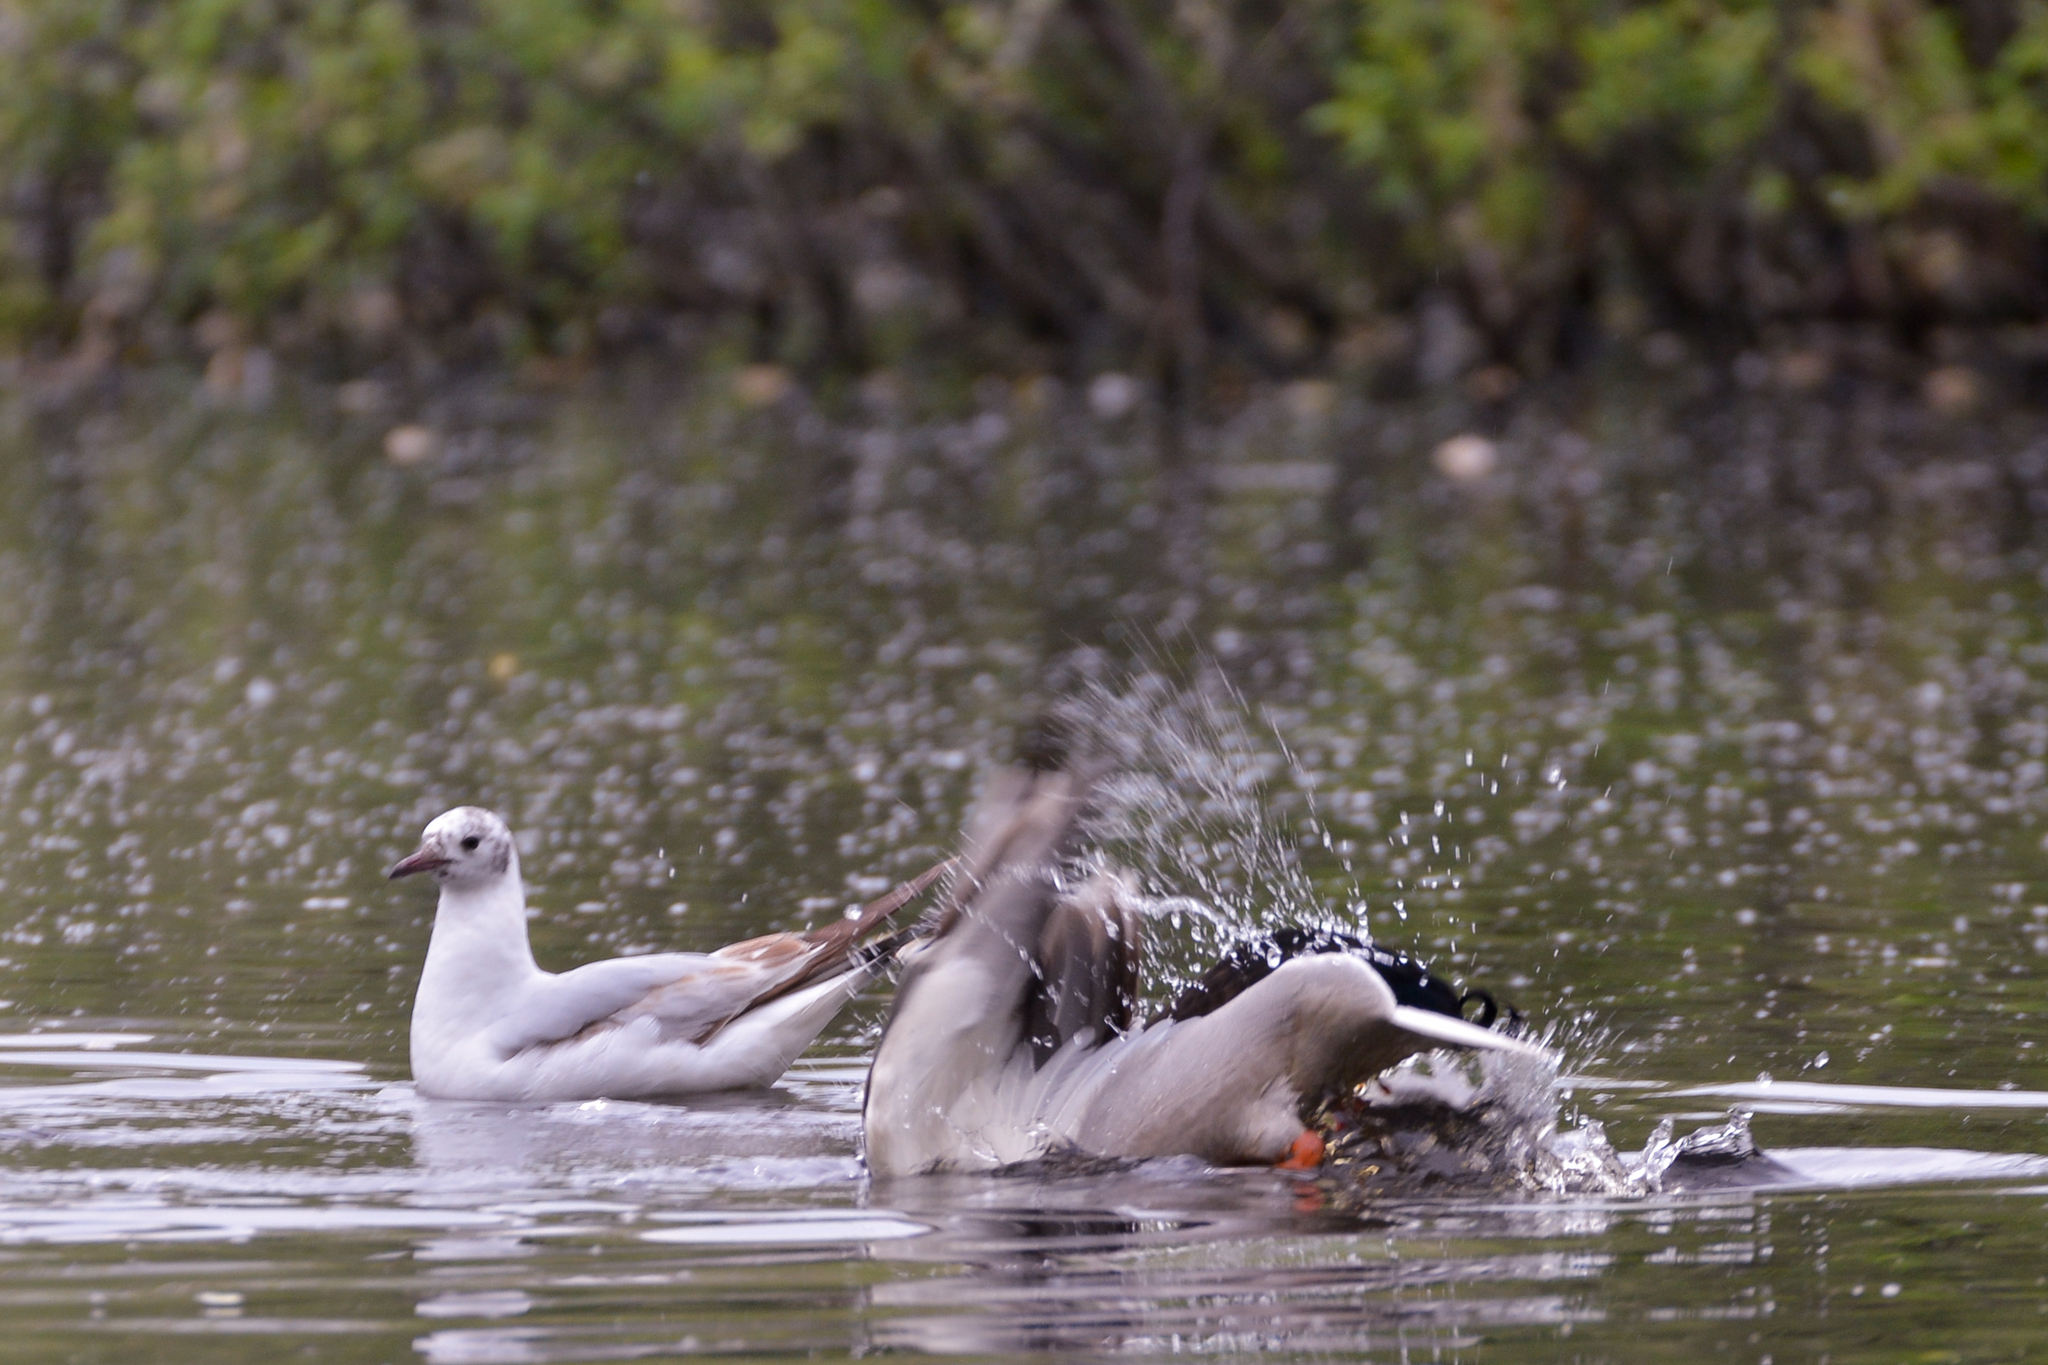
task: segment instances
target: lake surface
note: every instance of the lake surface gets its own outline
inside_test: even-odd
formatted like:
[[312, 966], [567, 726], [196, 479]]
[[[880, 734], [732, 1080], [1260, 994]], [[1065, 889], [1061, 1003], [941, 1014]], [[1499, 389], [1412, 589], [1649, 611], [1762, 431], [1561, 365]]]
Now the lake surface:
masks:
[[[1430, 450], [1478, 419], [1453, 410], [1367, 408], [1297, 385], [1204, 437], [1214, 487], [1194, 549], [1176, 536], [1141, 418], [1099, 418], [1051, 385], [981, 386], [942, 417], [735, 403], [719, 388], [648, 379], [565, 401], [452, 385], [374, 404], [313, 389], [258, 413], [219, 410], [173, 379], [139, 380], [86, 411], [0, 403], [0, 1316], [11, 1360], [577, 1361], [715, 1355], [1284, 1355], [1401, 1360], [2017, 1361], [2048, 1343], [2048, 622], [2043, 616], [2048, 464], [2028, 413], [1946, 422], [1883, 403], [1826, 407], [1724, 388], [1704, 374], [1555, 398], [1489, 430], [1496, 469], [1464, 484], [1435, 473]], [[1339, 918], [1513, 1001], [1562, 1048], [1563, 1078], [1515, 1117], [1543, 1161], [1481, 1180], [1337, 1167], [1319, 1179], [1180, 1163], [870, 1183], [858, 1163], [859, 1089], [886, 998], [861, 1001], [776, 1090], [681, 1105], [450, 1106], [411, 1094], [403, 1041], [432, 895], [381, 873], [447, 805], [490, 804], [520, 830], [544, 966], [812, 924], [944, 855], [976, 783], [1047, 702], [1087, 682], [1144, 755], [1154, 801], [1117, 848], [1159, 896], [1188, 898], [1155, 922], [1156, 997], [1247, 924]], [[1582, 1161], [1720, 1124], [1743, 1109], [1765, 1158], [1629, 1184]], [[426, 458], [394, 464], [383, 437], [400, 420], [434, 431]]]

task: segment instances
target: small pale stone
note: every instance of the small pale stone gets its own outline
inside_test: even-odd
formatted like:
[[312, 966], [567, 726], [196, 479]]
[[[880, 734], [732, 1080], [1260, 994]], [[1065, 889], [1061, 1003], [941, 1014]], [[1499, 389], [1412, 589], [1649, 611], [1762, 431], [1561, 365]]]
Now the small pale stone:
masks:
[[1929, 407], [1946, 415], [1958, 415], [1976, 408], [1981, 397], [1981, 382], [1973, 369], [1962, 365], [1945, 365], [1932, 370], [1923, 381], [1923, 396]]
[[1097, 418], [1107, 421], [1125, 416], [1137, 407], [1142, 398], [1142, 387], [1136, 379], [1129, 375], [1116, 372], [1109, 372], [1097, 376], [1088, 387], [1087, 396], [1090, 409]]
[[398, 465], [414, 465], [431, 458], [439, 449], [440, 442], [437, 433], [426, 426], [415, 424], [404, 424], [391, 429], [384, 438], [384, 451], [387, 459]]
[[793, 385], [789, 372], [782, 366], [764, 363], [746, 366], [735, 375], [733, 382], [733, 395], [742, 405], [753, 408], [763, 408], [775, 405], [787, 395]]
[[1307, 423], [1324, 420], [1335, 410], [1337, 399], [1337, 387], [1325, 379], [1303, 379], [1288, 384], [1281, 391], [1281, 401], [1290, 416], [1298, 422]]
[[1472, 433], [1462, 433], [1446, 440], [1437, 447], [1432, 458], [1439, 472], [1456, 483], [1471, 484], [1487, 478], [1498, 465], [1497, 445], [1488, 438]]

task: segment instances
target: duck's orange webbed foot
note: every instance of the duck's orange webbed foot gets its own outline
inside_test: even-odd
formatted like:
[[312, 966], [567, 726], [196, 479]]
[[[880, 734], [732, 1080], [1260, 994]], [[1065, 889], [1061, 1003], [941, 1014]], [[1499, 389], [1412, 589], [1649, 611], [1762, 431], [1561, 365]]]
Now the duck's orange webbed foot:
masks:
[[1322, 1136], [1312, 1128], [1303, 1131], [1292, 1143], [1286, 1155], [1276, 1165], [1277, 1170], [1306, 1171], [1317, 1169], [1322, 1164], [1326, 1150], [1326, 1144]]

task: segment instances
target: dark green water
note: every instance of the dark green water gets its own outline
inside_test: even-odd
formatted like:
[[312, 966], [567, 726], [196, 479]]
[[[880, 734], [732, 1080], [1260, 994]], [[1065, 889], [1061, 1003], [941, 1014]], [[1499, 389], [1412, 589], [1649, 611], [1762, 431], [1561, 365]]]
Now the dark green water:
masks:
[[[1274, 402], [1211, 436], [1219, 476], [1198, 579], [1171, 573], [1144, 434], [1033, 390], [988, 392], [959, 420], [912, 424], [625, 391], [555, 404], [463, 391], [419, 400], [441, 448], [410, 467], [383, 457], [384, 429], [313, 394], [264, 414], [218, 413], [166, 382], [65, 417], [0, 397], [0, 1302], [9, 1360], [602, 1361], [683, 1354], [1283, 1354], [1395, 1360], [2020, 1360], [2048, 1351], [2048, 851], [2048, 675], [2038, 459], [2024, 415], [1953, 428], [1889, 411], [1801, 410], [1714, 392], [1587, 401], [1501, 432], [1499, 471], [1463, 487], [1429, 468], [1455, 416]], [[380, 872], [443, 807], [488, 803], [521, 830], [543, 965], [653, 948], [707, 949], [755, 931], [813, 923], [946, 851], [976, 779], [1062, 686], [1142, 666], [1221, 696], [1181, 770], [1267, 778], [1252, 798], [1151, 839], [1143, 866], [1158, 891], [1195, 895], [1241, 919], [1336, 913], [1513, 999], [1565, 1044], [1560, 1120], [1637, 1148], [1665, 1115], [1683, 1131], [1750, 1107], [1771, 1180], [1680, 1181], [1647, 1196], [1464, 1189], [1365, 1195], [1344, 1183], [1167, 1163], [1111, 1174], [865, 1183], [856, 1156], [861, 1063], [884, 1002], [852, 1010], [776, 1093], [682, 1106], [603, 1104], [521, 1111], [425, 1103], [407, 1086], [403, 1034], [432, 904]], [[1206, 941], [1162, 922], [1162, 970], [1198, 961]]]

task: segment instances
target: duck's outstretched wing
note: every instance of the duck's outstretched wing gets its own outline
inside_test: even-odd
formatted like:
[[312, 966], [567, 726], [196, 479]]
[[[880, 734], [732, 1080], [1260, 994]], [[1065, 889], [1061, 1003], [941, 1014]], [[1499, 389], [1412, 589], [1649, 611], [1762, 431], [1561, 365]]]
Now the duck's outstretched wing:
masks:
[[990, 1006], [984, 1013], [1010, 1029], [1016, 1040], [1045, 1038], [1055, 1048], [1090, 1024], [1127, 1028], [1136, 993], [1140, 940], [1138, 916], [1120, 879], [1102, 873], [1085, 878], [1061, 866], [1101, 768], [1078, 766], [1049, 771], [1010, 769], [998, 775], [974, 807], [935, 927], [913, 957], [898, 991], [898, 1011], [941, 962], [952, 971], [971, 971], [984, 985]]
[[1033, 960], [1037, 970], [1025, 993], [1024, 1026], [1037, 1065], [1042, 1066], [1065, 1045], [1081, 1038], [1097, 1044], [1130, 1030], [1137, 1000], [1142, 959], [1143, 922], [1126, 882], [1112, 874], [1099, 872], [1074, 891], [1056, 893], [1040, 928]]
[[961, 1149], [1016, 1129], [1022, 1119], [998, 1093], [1013, 1062], [1027, 1070], [1086, 1029], [1106, 1033], [1128, 1026], [1137, 973], [1136, 919], [1115, 879], [1096, 876], [1071, 889], [1061, 885], [1062, 863], [1094, 783], [1091, 771], [1069, 768], [1050, 771], [1008, 770], [989, 782], [971, 817], [940, 914], [930, 935], [906, 952], [895, 1005], [871, 1069], [865, 1111], [868, 1160], [878, 1172], [901, 1173], [955, 1158]]
[[665, 1037], [702, 1045], [740, 1015], [828, 978], [857, 970], [879, 959], [863, 949], [861, 937], [920, 895], [950, 866], [943, 862], [861, 909], [860, 914], [811, 931], [770, 935], [733, 944], [709, 954], [685, 953], [653, 954], [595, 962], [543, 980], [520, 1000], [517, 1008], [493, 1024], [487, 1038], [503, 1057], [646, 1018], [656, 1021]]
[[1058, 898], [1057, 867], [1089, 795], [1093, 779], [1086, 772], [1012, 769], [999, 774], [975, 805], [931, 932], [913, 956], [898, 997], [937, 960], [976, 961], [994, 975], [1007, 1002], [1036, 977], [1035, 954]]

